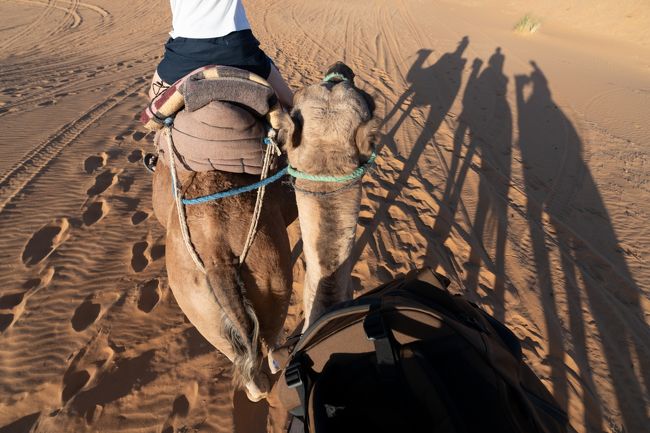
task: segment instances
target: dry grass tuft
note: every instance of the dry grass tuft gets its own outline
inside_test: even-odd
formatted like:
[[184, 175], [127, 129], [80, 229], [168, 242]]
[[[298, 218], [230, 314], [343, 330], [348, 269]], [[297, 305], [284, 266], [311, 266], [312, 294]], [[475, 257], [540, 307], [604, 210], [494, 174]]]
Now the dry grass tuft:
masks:
[[526, 14], [514, 27], [514, 31], [524, 34], [531, 34], [536, 32], [540, 28], [541, 24], [541, 20], [535, 17], [530, 14]]

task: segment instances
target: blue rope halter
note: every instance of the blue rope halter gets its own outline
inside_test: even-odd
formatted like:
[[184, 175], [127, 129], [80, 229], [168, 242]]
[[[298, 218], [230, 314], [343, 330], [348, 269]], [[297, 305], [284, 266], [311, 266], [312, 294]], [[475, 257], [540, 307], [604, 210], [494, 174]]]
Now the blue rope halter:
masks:
[[240, 187], [227, 190], [208, 195], [190, 199], [182, 199], [182, 203], [185, 205], [194, 205], [208, 202], [234, 196], [255, 190], [272, 183], [280, 179], [287, 174], [288, 167], [285, 167], [272, 176], [258, 182]]

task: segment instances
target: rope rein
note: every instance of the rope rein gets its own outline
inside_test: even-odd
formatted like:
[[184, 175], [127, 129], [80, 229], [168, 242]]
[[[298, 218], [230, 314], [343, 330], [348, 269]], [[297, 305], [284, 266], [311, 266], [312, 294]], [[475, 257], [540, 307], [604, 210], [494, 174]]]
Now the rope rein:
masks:
[[182, 199], [182, 203], [185, 205], [194, 205], [201, 204], [229, 197], [256, 190], [279, 180], [287, 174], [287, 169], [286, 167], [272, 176], [267, 178], [262, 181], [256, 182], [252, 184], [219, 192], [212, 194], [191, 199]]
[[[302, 179], [320, 182], [345, 183], [359, 179], [364, 176], [374, 163], [377, 156], [375, 152], [373, 152], [366, 163], [349, 174], [340, 176], [314, 175], [303, 172], [296, 169], [289, 165], [280, 170], [273, 175], [253, 184], [246, 185], [242, 187], [234, 188], [208, 195], [190, 199], [182, 199], [183, 205], [194, 205], [201, 204], [237, 195], [255, 190], [266, 186], [279, 180], [287, 174], [297, 179]], [[275, 146], [277, 149], [277, 144], [271, 139], [267, 137], [264, 142], [267, 143], [267, 151], [269, 145], [268, 141], [272, 142], [271, 146]]]
[[[253, 242], [256, 233], [261, 211], [266, 188], [266, 184], [264, 184], [259, 187], [254, 210], [246, 241], [239, 259], [239, 266], [242, 266]], [[266, 137], [264, 141], [267, 146], [266, 149], [261, 176], [262, 181], [266, 180], [274, 155], [281, 156], [281, 151], [275, 142], [271, 137]]]
[[[368, 161], [349, 174], [337, 176], [311, 174], [300, 171], [289, 165], [280, 170], [272, 176], [267, 177], [275, 155], [280, 156], [282, 152], [274, 139], [274, 132], [273, 128], [264, 140], [266, 146], [260, 180], [254, 183], [204, 196], [188, 199], [183, 198], [179, 187], [176, 167], [175, 148], [172, 135], [173, 118], [169, 117], [164, 120], [164, 136], [166, 134], [172, 182], [172, 189], [183, 240], [187, 250], [198, 269], [205, 274], [206, 270], [204, 264], [191, 240], [185, 209], [185, 205], [197, 205], [257, 190], [257, 196], [248, 233], [238, 260], [239, 268], [243, 265], [252, 245], [258, 226], [267, 184], [268, 185], [279, 180], [287, 174], [296, 179], [301, 179], [318, 182], [339, 183], [348, 183], [342, 187], [333, 191], [323, 193], [304, 190], [296, 187], [294, 181], [293, 186], [296, 191], [303, 193], [317, 195], [328, 195], [348, 189], [359, 181], [374, 163], [377, 156], [375, 152], [372, 152]], [[334, 78], [340, 79], [344, 77], [340, 74], [329, 74], [324, 81]]]
[[175, 150], [171, 130], [171, 119], [165, 121], [164, 133], [167, 138], [167, 146], [169, 155], [170, 167], [170, 171], [172, 179], [172, 188], [182, 235], [186, 248], [195, 264], [200, 271], [205, 274], [206, 270], [204, 265], [191, 241], [189, 230], [187, 223], [184, 205], [182, 204], [181, 193], [179, 189], [177, 177], [175, 157]]
[[187, 250], [198, 269], [205, 274], [206, 269], [191, 240], [184, 205], [189, 204], [199, 204], [226, 197], [232, 196], [257, 189], [257, 196], [250, 226], [247, 237], [238, 260], [239, 267], [243, 265], [252, 245], [260, 218], [266, 185], [280, 178], [285, 174], [286, 170], [279, 172], [271, 178], [267, 178], [269, 170], [272, 164], [274, 155], [281, 156], [281, 151], [277, 144], [271, 136], [265, 138], [266, 149], [263, 164], [260, 182], [240, 188], [228, 190], [224, 192], [191, 200], [184, 200], [179, 188], [176, 169], [175, 150], [171, 130], [174, 119], [168, 118], [165, 122], [164, 134], [167, 138], [173, 194], [176, 205], [182, 236]]

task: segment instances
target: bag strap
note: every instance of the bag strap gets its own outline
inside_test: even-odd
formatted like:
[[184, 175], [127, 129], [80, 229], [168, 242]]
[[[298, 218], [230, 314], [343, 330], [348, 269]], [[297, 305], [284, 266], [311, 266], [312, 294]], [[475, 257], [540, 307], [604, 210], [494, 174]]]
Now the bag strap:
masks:
[[306, 360], [307, 356], [303, 353], [300, 353], [294, 357], [286, 369], [284, 374], [286, 383], [288, 388], [296, 390], [300, 400], [300, 406], [291, 410], [290, 413], [295, 416], [302, 418], [305, 425], [308, 425], [307, 420], [307, 410], [308, 396], [311, 389], [312, 382], [307, 369]]
[[394, 340], [391, 329], [386, 324], [383, 317], [384, 310], [379, 304], [372, 305], [363, 323], [364, 331], [368, 339], [372, 341], [374, 345], [379, 376], [387, 381], [395, 381], [398, 377], [397, 367], [399, 361], [399, 357], [395, 349], [396, 342]]

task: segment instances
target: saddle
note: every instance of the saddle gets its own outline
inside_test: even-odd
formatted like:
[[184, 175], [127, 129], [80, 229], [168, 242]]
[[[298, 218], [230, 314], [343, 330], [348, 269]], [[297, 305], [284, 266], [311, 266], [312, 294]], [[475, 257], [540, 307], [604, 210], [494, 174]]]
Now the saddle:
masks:
[[[179, 170], [202, 172], [216, 170], [234, 173], [260, 174], [265, 150], [263, 142], [270, 128], [277, 129], [279, 115], [282, 109], [270, 84], [260, 77], [250, 72], [227, 66], [207, 66], [194, 71], [175, 83], [151, 102], [141, 115], [141, 121], [148, 130], [159, 131], [167, 125], [171, 130]], [[161, 134], [157, 133], [154, 142], [160, 156], [165, 163], [169, 162], [165, 151], [166, 147], [161, 145]]]

